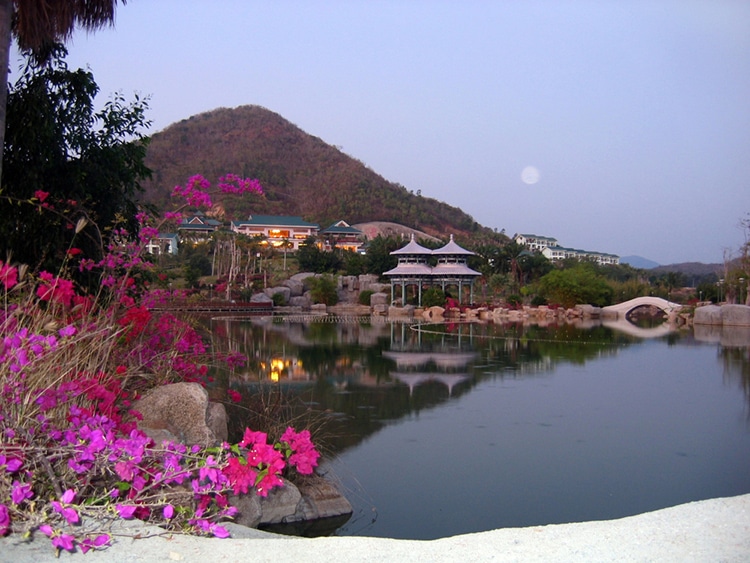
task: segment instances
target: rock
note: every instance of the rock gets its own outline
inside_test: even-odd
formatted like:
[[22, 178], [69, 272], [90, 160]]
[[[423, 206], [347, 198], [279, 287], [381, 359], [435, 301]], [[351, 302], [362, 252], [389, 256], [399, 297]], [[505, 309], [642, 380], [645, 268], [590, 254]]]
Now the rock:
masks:
[[327, 311], [327, 306], [323, 303], [315, 303], [317, 304], [312, 304], [310, 308], [312, 312], [322, 313], [326, 313]]
[[297, 483], [297, 487], [302, 496], [294, 516], [298, 520], [310, 520], [351, 514], [353, 510], [349, 502], [331, 482], [319, 476], [312, 476]]
[[264, 293], [257, 293], [252, 296], [250, 300], [251, 303], [262, 303], [272, 305], [273, 302], [271, 297], [270, 297]]
[[374, 292], [381, 291], [381, 286], [384, 285], [377, 282], [378, 276], [371, 274], [363, 274], [358, 277], [360, 291], [371, 290]]
[[302, 282], [305, 290], [309, 290], [310, 286], [307, 280], [312, 277], [317, 277], [318, 275], [314, 273], [310, 272], [304, 272], [293, 275], [290, 280]]
[[302, 280], [294, 279], [290, 279], [283, 282], [282, 281], [282, 285], [289, 288], [290, 292], [290, 297], [299, 297], [303, 295], [304, 291], [304, 284]]
[[230, 505], [237, 508], [238, 512], [234, 517], [234, 522], [240, 525], [255, 528], [261, 523], [262, 515], [262, 511], [260, 498], [253, 488], [251, 491], [245, 494], [235, 495], [230, 495], [228, 499]]
[[228, 420], [225, 406], [221, 403], [213, 402], [209, 402], [207, 407], [206, 418], [206, 423], [208, 427], [213, 433], [216, 438], [219, 442], [224, 442], [228, 441]]
[[288, 303], [290, 299], [291, 295], [291, 288], [284, 286], [279, 286], [281, 287], [266, 288], [263, 293], [273, 300], [273, 296], [280, 293], [283, 297], [283, 302]]
[[294, 516], [301, 498], [300, 492], [296, 486], [287, 480], [283, 479], [284, 485], [271, 490], [266, 497], [260, 497], [261, 517], [260, 524], [269, 524], [294, 521]]
[[579, 312], [581, 317], [588, 318], [597, 318], [601, 316], [601, 309], [602, 308], [587, 304], [580, 304], [576, 305], [574, 309]]
[[[721, 305], [721, 314], [722, 324], [725, 326], [750, 326], [750, 306], [734, 304]], [[700, 307], [696, 312], [701, 309]]]
[[289, 306], [298, 307], [305, 309], [309, 309], [312, 303], [310, 297], [307, 295], [300, 296], [294, 296], [289, 299]]
[[389, 297], [386, 293], [378, 292], [380, 293], [375, 293], [371, 294], [370, 299], [370, 305], [373, 307], [384, 305], [386, 306], [388, 305]]
[[442, 319], [445, 311], [444, 307], [434, 306], [424, 310], [423, 315], [424, 318], [430, 320], [437, 320]]
[[[134, 402], [133, 409], [139, 412], [143, 417], [138, 425], [145, 433], [161, 443], [162, 436], [166, 436], [165, 431], [187, 446], [197, 444], [206, 446], [215, 445], [220, 440], [208, 424], [209, 399], [206, 390], [197, 383], [176, 383], [150, 389], [141, 399]], [[212, 418], [212, 425], [221, 417], [215, 411]], [[226, 435], [226, 425], [221, 432]]]
[[699, 307], [695, 309], [693, 321], [693, 325], [722, 325], [722, 307], [715, 305], [708, 305], [710, 306]]

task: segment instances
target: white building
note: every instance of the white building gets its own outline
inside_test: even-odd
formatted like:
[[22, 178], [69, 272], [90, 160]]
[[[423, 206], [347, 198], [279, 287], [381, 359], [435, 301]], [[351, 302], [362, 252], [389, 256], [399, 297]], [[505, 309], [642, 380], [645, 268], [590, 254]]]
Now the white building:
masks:
[[600, 252], [569, 248], [559, 246], [557, 239], [550, 237], [541, 236], [530, 234], [515, 234], [513, 240], [517, 243], [525, 246], [532, 251], [540, 252], [548, 259], [553, 262], [572, 258], [580, 260], [589, 260], [597, 262], [599, 264], [607, 264], [616, 265], [620, 263], [619, 256]]

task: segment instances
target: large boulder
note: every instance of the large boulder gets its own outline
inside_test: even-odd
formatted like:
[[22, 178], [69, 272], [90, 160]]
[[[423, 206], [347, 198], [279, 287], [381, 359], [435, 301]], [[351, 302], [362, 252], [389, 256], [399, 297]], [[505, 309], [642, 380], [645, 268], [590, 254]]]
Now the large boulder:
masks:
[[581, 317], [588, 318], [597, 318], [601, 316], [601, 308], [588, 304], [579, 304], [574, 307], [575, 310], [579, 312]]
[[277, 294], [281, 294], [283, 299], [283, 303], [288, 303], [290, 299], [291, 295], [291, 288], [284, 286], [280, 286], [278, 287], [266, 288], [263, 293], [273, 300], [273, 296]]
[[750, 306], [737, 304], [729, 304], [721, 306], [721, 314], [722, 324], [725, 326], [750, 326]]
[[141, 398], [134, 402], [133, 409], [143, 415], [137, 426], [158, 443], [164, 440], [175, 440], [188, 445], [196, 444], [206, 446], [215, 445], [227, 437], [226, 416], [223, 405], [217, 403], [211, 406], [205, 389], [197, 383], [183, 382], [157, 387], [150, 390]]
[[379, 292], [371, 294], [370, 299], [370, 305], [374, 307], [377, 306], [388, 306], [389, 296], [385, 293]]
[[377, 282], [378, 276], [371, 274], [363, 274], [358, 277], [360, 291], [370, 290], [375, 291], [381, 291], [380, 286], [384, 284], [378, 284]]
[[353, 512], [352, 506], [348, 501], [331, 482], [322, 477], [314, 475], [303, 479], [296, 484], [301, 496], [294, 517], [298, 520], [311, 520], [345, 515]]
[[298, 488], [286, 479], [282, 479], [284, 483], [282, 487], [273, 488], [266, 497], [260, 497], [261, 515], [260, 524], [270, 524], [295, 521], [296, 517], [297, 507], [302, 497]]
[[294, 307], [300, 307], [303, 309], [308, 309], [312, 306], [312, 302], [309, 294], [298, 296], [294, 296], [289, 299], [288, 305]]
[[715, 305], [710, 305], [706, 306], [695, 308], [693, 322], [694, 325], [722, 325], [722, 307]]
[[255, 528], [261, 523], [262, 517], [262, 511], [260, 498], [253, 489], [248, 494], [230, 495], [228, 499], [229, 504], [238, 510], [234, 517], [234, 522], [246, 527]]
[[272, 298], [264, 293], [257, 293], [252, 296], [250, 300], [251, 303], [260, 303], [269, 305], [273, 304]]
[[291, 297], [297, 297], [302, 296], [305, 290], [303, 281], [298, 279], [289, 279], [282, 282], [282, 285], [289, 288]]
[[437, 306], [433, 306], [428, 308], [423, 311], [423, 317], [428, 320], [439, 320], [443, 319], [443, 317], [445, 310], [443, 307]]
[[318, 275], [314, 273], [310, 272], [302, 272], [291, 276], [290, 280], [302, 282], [305, 290], [310, 290], [310, 285], [307, 279], [313, 277], [317, 277]]

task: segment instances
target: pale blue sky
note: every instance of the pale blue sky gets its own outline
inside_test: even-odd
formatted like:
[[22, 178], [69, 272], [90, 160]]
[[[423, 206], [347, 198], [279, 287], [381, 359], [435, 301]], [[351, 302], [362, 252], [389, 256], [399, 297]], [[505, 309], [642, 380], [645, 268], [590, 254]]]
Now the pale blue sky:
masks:
[[[387, 179], [459, 207], [487, 227], [556, 237], [562, 245], [623, 255], [637, 254], [664, 264], [686, 261], [721, 262], [726, 248], [735, 252], [744, 239], [739, 222], [750, 210], [750, 2], [739, 0], [620, 0], [372, 1], [131, 0], [118, 10], [116, 28], [89, 35], [78, 33], [69, 44], [69, 66], [89, 66], [102, 90], [102, 102], [114, 91], [151, 95], [152, 133], [201, 111], [247, 104], [260, 104], [361, 161]], [[538, 183], [523, 183], [520, 172], [529, 165], [540, 171]]]

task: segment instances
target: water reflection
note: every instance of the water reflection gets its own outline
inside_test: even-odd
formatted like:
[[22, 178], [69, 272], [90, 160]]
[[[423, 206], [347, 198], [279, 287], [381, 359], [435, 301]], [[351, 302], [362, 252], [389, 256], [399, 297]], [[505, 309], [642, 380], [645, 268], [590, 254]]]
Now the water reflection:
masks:
[[248, 391], [262, 383], [276, 383], [288, 395], [331, 416], [352, 423], [360, 436], [334, 439], [328, 446], [335, 452], [356, 444], [366, 435], [382, 427], [382, 421], [401, 418], [461, 395], [485, 379], [521, 378], [548, 373], [561, 363], [582, 365], [589, 361], [615, 355], [624, 348], [648, 338], [665, 338], [667, 342], [687, 344], [701, 342], [720, 343], [727, 377], [736, 379], [744, 390], [750, 387], [748, 351], [750, 347], [750, 328], [696, 327], [694, 334], [665, 324], [650, 328], [640, 328], [626, 321], [533, 324], [520, 322], [500, 324], [387, 322], [381, 319], [355, 318], [334, 322], [327, 318], [304, 317], [258, 317], [247, 319], [225, 318], [209, 320], [213, 349], [247, 354], [249, 365], [231, 374], [221, 385]]
[[[230, 386], [248, 399], [273, 389], [300, 410], [295, 415], [314, 413], [325, 418], [329, 469], [350, 475], [345, 481], [350, 489], [361, 487], [360, 519], [356, 517], [338, 533], [417, 538], [428, 538], [500, 527], [619, 517], [692, 500], [750, 492], [746, 468], [750, 463], [750, 331], [700, 327], [694, 331], [659, 327], [638, 329], [594, 322], [574, 324], [434, 324], [390, 323], [371, 318], [331, 322], [320, 318], [213, 319], [209, 325], [216, 350], [243, 352], [251, 358], [249, 365], [219, 381], [213, 392], [221, 395]], [[245, 427], [247, 403], [228, 408], [235, 433]], [[442, 516], [424, 518], [425, 510]], [[463, 482], [470, 475], [471, 488]]]

